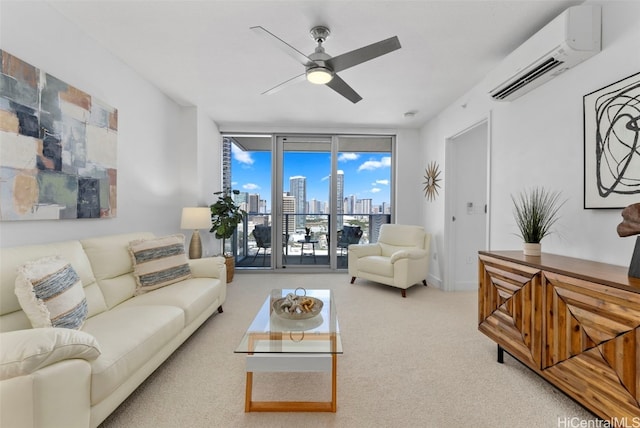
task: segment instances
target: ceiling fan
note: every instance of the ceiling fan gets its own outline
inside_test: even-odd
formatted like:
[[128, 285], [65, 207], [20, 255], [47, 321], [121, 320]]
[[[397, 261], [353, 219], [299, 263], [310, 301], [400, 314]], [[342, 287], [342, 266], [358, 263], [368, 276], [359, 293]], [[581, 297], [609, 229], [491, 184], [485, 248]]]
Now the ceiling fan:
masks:
[[363, 98], [336, 74], [341, 71], [391, 52], [401, 48], [399, 39], [395, 36], [343, 54], [333, 57], [325, 53], [323, 45], [331, 32], [326, 26], [316, 26], [310, 30], [311, 37], [319, 44], [311, 55], [304, 54], [261, 26], [255, 26], [249, 28], [261, 36], [269, 40], [305, 67], [305, 72], [286, 81], [262, 93], [269, 94], [276, 92], [284, 87], [305, 79], [312, 83], [326, 85], [355, 104]]

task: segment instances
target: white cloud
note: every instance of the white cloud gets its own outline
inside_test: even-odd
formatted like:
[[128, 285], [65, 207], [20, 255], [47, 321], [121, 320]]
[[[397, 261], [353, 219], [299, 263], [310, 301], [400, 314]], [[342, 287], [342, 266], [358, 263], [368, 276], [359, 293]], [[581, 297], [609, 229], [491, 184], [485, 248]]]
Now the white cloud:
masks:
[[358, 169], [358, 173], [359, 172], [363, 170], [373, 170], [381, 168], [388, 167], [391, 165], [391, 157], [382, 157], [380, 161], [372, 160], [367, 161], [360, 165]]
[[236, 146], [235, 144], [231, 144], [232, 154], [235, 160], [243, 164], [249, 165], [253, 165], [254, 161], [251, 157], [251, 153], [243, 151]]
[[375, 181], [374, 185], [389, 185], [389, 180], [387, 179], [380, 179]]
[[340, 153], [338, 159], [339, 162], [343, 162], [347, 161], [356, 160], [359, 158], [359, 155], [355, 153]]
[[248, 190], [255, 190], [260, 189], [260, 186], [256, 184], [252, 183], [247, 183], [242, 186], [243, 189]]
[[369, 191], [372, 193], [377, 193], [381, 191], [381, 189], [377, 188], [373, 188]]

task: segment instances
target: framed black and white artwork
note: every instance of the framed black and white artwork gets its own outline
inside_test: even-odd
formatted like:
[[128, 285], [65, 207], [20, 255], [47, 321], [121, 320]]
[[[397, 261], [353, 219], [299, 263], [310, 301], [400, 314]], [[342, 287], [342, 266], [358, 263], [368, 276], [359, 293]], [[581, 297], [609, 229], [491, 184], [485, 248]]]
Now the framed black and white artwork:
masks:
[[584, 209], [613, 208], [623, 208], [633, 203], [640, 202], [640, 72], [584, 96]]

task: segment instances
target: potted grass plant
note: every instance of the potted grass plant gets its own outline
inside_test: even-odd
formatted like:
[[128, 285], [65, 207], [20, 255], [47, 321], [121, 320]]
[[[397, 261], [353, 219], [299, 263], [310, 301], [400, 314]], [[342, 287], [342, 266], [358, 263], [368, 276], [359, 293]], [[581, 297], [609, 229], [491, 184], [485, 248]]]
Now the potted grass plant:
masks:
[[558, 219], [559, 210], [566, 201], [561, 201], [560, 196], [560, 192], [554, 191], [549, 191], [542, 187], [537, 187], [528, 191], [526, 190], [520, 193], [516, 196], [510, 195], [514, 204], [514, 216], [520, 233], [518, 235], [523, 239], [524, 245], [524, 254], [528, 256], [541, 256], [541, 240], [552, 232], [551, 228]]
[[210, 206], [211, 212], [212, 226], [209, 232], [215, 233], [215, 237], [222, 240], [222, 253], [225, 258], [225, 262], [227, 267], [227, 283], [232, 281], [235, 269], [234, 257], [232, 253], [225, 252], [226, 248], [226, 240], [232, 237], [234, 232], [237, 230], [238, 224], [242, 222], [246, 214], [234, 201], [232, 195], [237, 195], [241, 192], [237, 190], [223, 191], [213, 193], [218, 196], [218, 200]]

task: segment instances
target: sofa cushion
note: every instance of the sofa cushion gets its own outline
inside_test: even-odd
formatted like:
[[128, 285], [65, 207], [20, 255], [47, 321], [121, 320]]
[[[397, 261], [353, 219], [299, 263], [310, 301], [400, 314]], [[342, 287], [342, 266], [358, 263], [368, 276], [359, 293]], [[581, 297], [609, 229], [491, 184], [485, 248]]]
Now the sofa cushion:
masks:
[[139, 240], [132, 241], [129, 246], [134, 267], [134, 274], [137, 283], [136, 294], [140, 294], [148, 291], [157, 289], [192, 277], [192, 275], [184, 249], [184, 235], [178, 234], [169, 236], [151, 239]]
[[133, 296], [136, 288], [135, 280], [133, 276], [133, 266], [129, 249], [129, 244], [133, 240], [154, 238], [153, 233], [143, 232], [111, 235], [85, 239], [80, 241], [94, 274], [107, 306], [112, 308]]
[[34, 328], [47, 327], [60, 327], [78, 329], [83, 325], [88, 313], [87, 303], [82, 284], [78, 275], [69, 262], [57, 256], [51, 256], [28, 262], [18, 267], [18, 273], [15, 284], [15, 292], [22, 307]]
[[184, 326], [184, 317], [183, 312], [180, 308], [168, 306], [126, 306], [120, 305], [87, 320], [83, 327], [84, 331], [94, 336], [101, 346], [102, 354], [92, 362], [91, 404], [95, 405], [107, 397], [149, 360], [163, 347], [178, 336]]
[[390, 225], [381, 225], [380, 233], [378, 239], [378, 243], [384, 243], [391, 246], [409, 248], [411, 247], [424, 248], [425, 231], [423, 227], [411, 225], [400, 225], [396, 224]]
[[367, 256], [357, 260], [358, 270], [361, 271], [371, 273], [377, 275], [393, 278], [394, 272], [393, 264], [390, 263], [389, 257], [381, 256]]
[[100, 348], [95, 338], [89, 334], [84, 332], [65, 328], [42, 328], [38, 329], [20, 330], [7, 332], [2, 335], [2, 351], [0, 361], [0, 380], [31, 374], [37, 370], [63, 360], [79, 358], [91, 361], [100, 355]]
[[88, 318], [107, 309], [104, 297], [97, 283], [88, 258], [79, 241], [66, 241], [54, 243], [6, 248], [0, 249], [0, 284], [3, 284], [0, 288], [0, 331], [8, 331], [31, 328], [31, 324], [22, 309], [15, 292], [15, 282], [17, 275], [17, 267], [29, 261], [35, 260], [43, 257], [57, 255], [70, 262], [83, 284], [88, 306]]
[[225, 286], [220, 280], [208, 278], [193, 278], [155, 290], [153, 293], [145, 293], [123, 302], [119, 307], [124, 307], [142, 305], [165, 305], [178, 307], [184, 311], [185, 317], [185, 325], [189, 325], [192, 321], [196, 319], [220, 297], [221, 293], [221, 288]]

